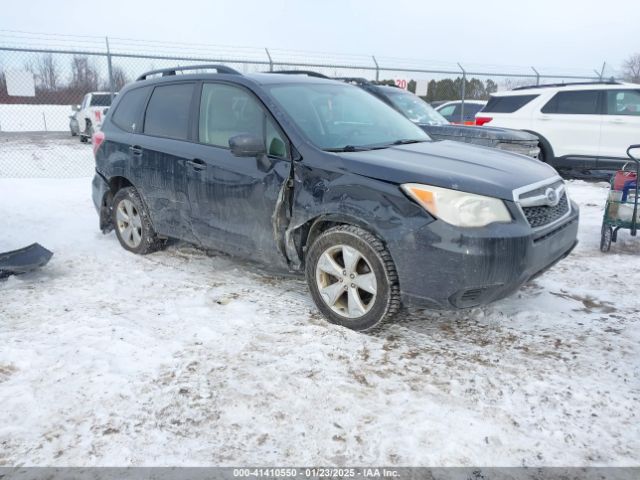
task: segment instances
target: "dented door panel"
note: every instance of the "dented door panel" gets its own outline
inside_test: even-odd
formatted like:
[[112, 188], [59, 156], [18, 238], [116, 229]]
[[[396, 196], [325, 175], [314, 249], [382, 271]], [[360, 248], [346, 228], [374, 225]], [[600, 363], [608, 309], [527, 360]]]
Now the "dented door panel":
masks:
[[187, 167], [187, 187], [191, 212], [191, 222], [194, 233], [200, 243], [211, 248], [217, 248], [282, 268], [286, 267], [286, 261], [278, 245], [278, 239], [274, 229], [274, 223], [276, 219], [276, 207], [283, 205], [279, 200], [282, 189], [289, 177], [291, 165], [288, 160], [263, 155], [257, 158], [242, 158], [233, 156], [228, 149], [199, 144], [192, 144], [193, 156], [204, 163], [204, 167]]

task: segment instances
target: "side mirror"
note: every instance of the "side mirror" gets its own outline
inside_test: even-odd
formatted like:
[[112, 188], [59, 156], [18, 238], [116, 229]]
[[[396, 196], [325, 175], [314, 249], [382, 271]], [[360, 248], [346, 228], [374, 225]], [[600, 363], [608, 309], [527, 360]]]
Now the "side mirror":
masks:
[[262, 138], [252, 134], [241, 134], [230, 138], [229, 141], [229, 145], [232, 155], [239, 157], [256, 157], [267, 152]]

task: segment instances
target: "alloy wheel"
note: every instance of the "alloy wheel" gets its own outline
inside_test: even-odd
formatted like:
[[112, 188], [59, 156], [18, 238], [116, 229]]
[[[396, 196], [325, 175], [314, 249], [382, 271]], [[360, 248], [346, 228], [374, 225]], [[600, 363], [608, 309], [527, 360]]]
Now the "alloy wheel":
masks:
[[333, 311], [342, 316], [352, 319], [362, 317], [371, 309], [375, 302], [377, 291], [377, 281], [370, 262], [363, 253], [352, 247], [341, 244], [332, 246], [323, 252], [317, 262], [315, 274], [318, 290], [322, 299]]
[[136, 248], [140, 245], [142, 238], [142, 221], [139, 212], [130, 200], [124, 199], [118, 204], [116, 213], [117, 227], [121, 237], [126, 244], [131, 248]]

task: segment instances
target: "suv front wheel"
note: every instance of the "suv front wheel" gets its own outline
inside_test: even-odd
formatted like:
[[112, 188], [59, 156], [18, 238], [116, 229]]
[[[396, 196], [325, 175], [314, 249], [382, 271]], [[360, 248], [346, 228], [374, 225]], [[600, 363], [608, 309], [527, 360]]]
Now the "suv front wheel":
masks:
[[318, 308], [330, 322], [355, 330], [371, 330], [395, 315], [400, 310], [400, 293], [397, 274], [389, 252], [379, 239], [364, 229], [354, 226], [342, 225], [330, 229], [322, 233], [312, 244], [306, 257], [306, 276], [312, 297]]

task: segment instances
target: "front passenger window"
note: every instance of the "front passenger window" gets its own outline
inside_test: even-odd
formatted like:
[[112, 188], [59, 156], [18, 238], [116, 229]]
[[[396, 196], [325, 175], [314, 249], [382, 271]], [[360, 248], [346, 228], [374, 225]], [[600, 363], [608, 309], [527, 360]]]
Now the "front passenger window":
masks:
[[224, 84], [203, 84], [200, 107], [199, 134], [199, 141], [206, 144], [229, 149], [229, 139], [239, 134], [250, 134], [263, 139], [267, 153], [272, 156], [281, 157], [286, 157], [286, 145], [282, 137], [266, 114], [261, 104], [248, 92], [243, 89], [233, 86]]
[[607, 93], [607, 115], [627, 115], [640, 116], [640, 91], [632, 90], [609, 90]]

